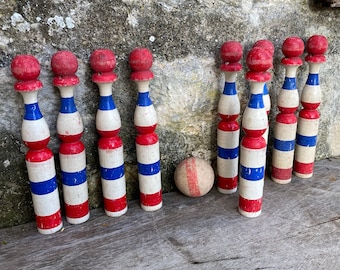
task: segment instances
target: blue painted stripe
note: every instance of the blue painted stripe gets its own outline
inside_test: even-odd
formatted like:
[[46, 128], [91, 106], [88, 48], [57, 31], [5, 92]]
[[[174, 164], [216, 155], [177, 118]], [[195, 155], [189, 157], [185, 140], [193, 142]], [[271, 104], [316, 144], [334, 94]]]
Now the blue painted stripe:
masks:
[[57, 189], [57, 182], [56, 177], [54, 177], [50, 179], [45, 181], [36, 183], [37, 182], [31, 182], [30, 180], [30, 184], [31, 192], [36, 195], [45, 195], [50, 193]]
[[235, 95], [237, 94], [236, 87], [236, 83], [234, 82], [225, 82], [223, 93], [225, 95]]
[[138, 172], [143, 175], [154, 175], [160, 172], [160, 161], [158, 161], [152, 164], [146, 164], [138, 163]]
[[74, 186], [79, 185], [85, 182], [86, 180], [86, 170], [84, 167], [84, 169], [78, 172], [74, 172], [70, 173], [71, 172], [66, 172], [62, 171], [61, 173], [62, 181], [63, 184], [69, 186]]
[[77, 111], [74, 101], [74, 98], [72, 97], [70, 98], [61, 98], [61, 104], [59, 112], [62, 113], [73, 113]]
[[235, 149], [230, 149], [226, 148], [218, 147], [218, 155], [220, 158], [227, 159], [233, 159], [238, 157], [239, 153], [239, 147], [233, 148]]
[[115, 104], [114, 104], [112, 96], [111, 95], [109, 96], [100, 96], [99, 103], [99, 109], [102, 110], [112, 110], [116, 108]]
[[308, 78], [306, 84], [311, 85], [319, 85], [319, 74], [313, 74], [309, 73]]
[[250, 108], [258, 109], [260, 108], [264, 108], [263, 98], [263, 94], [251, 94], [248, 106]]
[[139, 93], [138, 96], [137, 105], [140, 106], [148, 106], [152, 105], [152, 101], [151, 101], [149, 92], [145, 92], [143, 93]]
[[42, 118], [43, 116], [38, 105], [38, 103], [34, 103], [30, 104], [25, 104], [25, 112], [24, 119], [27, 120], [38, 120]]
[[247, 180], [254, 181], [256, 181], [264, 179], [264, 165], [263, 167], [255, 168], [251, 168], [245, 167], [241, 165], [240, 164], [241, 173], [241, 177]]
[[268, 88], [266, 83], [264, 84], [263, 93], [264, 95], [268, 95], [269, 93]]
[[295, 140], [285, 141], [274, 138], [274, 149], [281, 151], [290, 151], [294, 150], [295, 144]]
[[298, 134], [297, 133], [296, 139], [296, 143], [299, 145], [307, 147], [311, 147], [316, 146], [317, 140], [317, 135], [313, 136], [305, 136]]
[[298, 89], [296, 87], [296, 80], [293, 76], [293, 78], [285, 77], [284, 83], [282, 87], [283, 89], [288, 90], [294, 90]]
[[106, 180], [116, 180], [124, 176], [124, 164], [121, 165], [121, 166], [113, 168], [106, 168], [100, 167], [101, 177]]

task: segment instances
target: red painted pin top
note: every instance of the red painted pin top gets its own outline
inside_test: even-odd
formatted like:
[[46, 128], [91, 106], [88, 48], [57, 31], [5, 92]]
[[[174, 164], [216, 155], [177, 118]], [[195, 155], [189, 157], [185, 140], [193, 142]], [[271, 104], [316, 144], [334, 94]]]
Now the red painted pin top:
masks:
[[247, 56], [246, 61], [248, 67], [250, 71], [246, 73], [246, 79], [250, 81], [263, 82], [270, 80], [271, 76], [269, 72], [266, 71], [272, 67], [272, 56], [270, 52], [266, 49], [262, 47], [253, 47], [249, 52]]
[[262, 39], [264, 40], [260, 40], [256, 41], [254, 45], [252, 46], [255, 47], [261, 47], [267, 50], [268, 52], [269, 50], [270, 55], [273, 57], [275, 49], [274, 45], [273, 44], [270, 40], [266, 39]]
[[326, 37], [322, 35], [312, 35], [308, 40], [306, 44], [306, 50], [308, 54], [305, 59], [308, 62], [321, 63], [326, 61], [326, 57], [324, 55], [326, 52], [328, 48], [328, 42]]
[[75, 85], [79, 83], [79, 78], [74, 74], [77, 72], [78, 66], [78, 61], [76, 57], [72, 52], [65, 50], [64, 51], [60, 51], [56, 53], [52, 56], [51, 62], [51, 66], [53, 73], [54, 71], [55, 77], [52, 83], [56, 86], [71, 86]]
[[153, 62], [153, 57], [151, 52], [146, 48], [136, 48], [130, 53], [129, 58], [129, 63], [132, 70], [131, 77], [130, 75], [131, 80], [136, 81], [143, 81], [150, 80], [154, 78], [154, 74], [150, 70], [152, 66]]
[[95, 73], [92, 76], [92, 81], [96, 83], [105, 83], [117, 81], [118, 77], [113, 71], [116, 66], [116, 59], [115, 55], [111, 50], [107, 49], [98, 49], [94, 51], [93, 52], [90, 57], [90, 63], [91, 67]]
[[11, 67], [11, 71], [13, 75], [18, 81], [14, 85], [14, 89], [17, 91], [35, 91], [41, 89], [43, 85], [41, 81], [37, 79], [40, 73], [40, 65], [38, 61], [34, 56], [30, 55], [18, 55], [12, 60]]
[[284, 65], [288, 65], [295, 66], [302, 65], [303, 61], [300, 57], [302, 54], [304, 50], [304, 43], [302, 39], [296, 36], [293, 36], [286, 38], [282, 45], [282, 51], [285, 57], [280, 62]]
[[242, 69], [242, 65], [238, 62], [241, 60], [243, 53], [242, 45], [239, 42], [235, 41], [226, 41], [222, 46], [220, 52], [221, 57], [224, 63], [220, 66], [221, 71], [228, 71], [230, 72], [235, 71], [239, 71]]

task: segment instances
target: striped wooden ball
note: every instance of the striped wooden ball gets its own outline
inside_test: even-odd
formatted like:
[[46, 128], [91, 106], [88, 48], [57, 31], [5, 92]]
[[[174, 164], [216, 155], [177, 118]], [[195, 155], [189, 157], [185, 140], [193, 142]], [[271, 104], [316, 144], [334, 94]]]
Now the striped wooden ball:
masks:
[[214, 172], [210, 164], [206, 160], [199, 158], [194, 157], [190, 157], [182, 161], [177, 167], [175, 171], [174, 177], [175, 183], [177, 187], [181, 192], [187, 196], [192, 197], [199, 197], [203, 196], [209, 192], [213, 186], [214, 182]]

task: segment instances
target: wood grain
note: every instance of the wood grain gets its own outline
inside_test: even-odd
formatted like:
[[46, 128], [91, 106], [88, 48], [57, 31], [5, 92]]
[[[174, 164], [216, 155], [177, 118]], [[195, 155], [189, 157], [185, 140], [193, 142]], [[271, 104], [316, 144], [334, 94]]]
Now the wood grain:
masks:
[[291, 184], [279, 185], [268, 179], [265, 180], [263, 211], [260, 217], [251, 219], [242, 216], [237, 212], [238, 194], [224, 195], [219, 193], [214, 189], [204, 197], [196, 198], [188, 198], [176, 192], [163, 195], [164, 205], [161, 210], [154, 212], [144, 212], [136, 201], [130, 202], [127, 214], [118, 218], [107, 217], [101, 208], [91, 211], [91, 217], [86, 223], [78, 225], [65, 224], [63, 231], [50, 235], [39, 235], [33, 223], [0, 230], [0, 269], [266, 269], [340, 269], [340, 159], [331, 159], [316, 162], [314, 176], [310, 179], [299, 179], [294, 176]]

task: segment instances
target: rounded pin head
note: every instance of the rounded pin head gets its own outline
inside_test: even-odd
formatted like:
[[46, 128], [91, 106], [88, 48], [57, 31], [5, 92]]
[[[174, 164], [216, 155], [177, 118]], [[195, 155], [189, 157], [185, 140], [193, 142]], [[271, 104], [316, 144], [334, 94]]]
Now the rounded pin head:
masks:
[[226, 41], [222, 46], [220, 51], [221, 55], [221, 57], [224, 63], [220, 66], [221, 71], [228, 72], [234, 72], [239, 71], [242, 69], [242, 65], [237, 61], [240, 61], [242, 57], [243, 53], [242, 45], [239, 42], [235, 41]]
[[38, 61], [34, 56], [30, 55], [17, 55], [13, 60], [11, 64], [11, 71], [14, 77], [18, 80], [23, 81], [27, 81], [36, 80], [38, 77], [40, 73], [40, 65]]
[[41, 81], [37, 79], [40, 73], [40, 65], [38, 61], [34, 56], [30, 55], [17, 55], [13, 60], [11, 64], [11, 71], [13, 75], [18, 81], [14, 84], [14, 88], [16, 91], [20, 91], [24, 92], [29, 91], [35, 91], [41, 89], [43, 85]]
[[326, 37], [322, 35], [312, 35], [308, 40], [306, 44], [306, 49], [309, 55], [321, 55], [325, 53], [327, 51], [328, 47], [328, 42]]
[[52, 83], [56, 86], [70, 86], [75, 85], [79, 83], [79, 79], [75, 74], [78, 68], [78, 61], [76, 57], [72, 52], [68, 51], [64, 50], [66, 51], [60, 51], [54, 54], [51, 59], [51, 66], [53, 73], [54, 71], [55, 77]]
[[247, 65], [250, 70], [250, 71], [259, 72], [263, 72], [271, 68], [272, 66], [272, 56], [268, 50], [263, 48], [264, 47], [253, 47], [249, 52], [247, 56], [246, 61]]
[[150, 71], [151, 66], [152, 68], [153, 58], [152, 53], [146, 48], [136, 48], [131, 52], [129, 56], [129, 60], [130, 66], [133, 72], [131, 74], [131, 80], [138, 81], [143, 81], [150, 80], [154, 78], [152, 71]]
[[76, 72], [78, 68], [78, 61], [76, 57], [72, 52], [68, 51], [59, 51], [52, 56], [51, 63], [51, 67], [56, 76], [70, 76], [75, 75]]
[[226, 41], [222, 46], [220, 51], [223, 62], [233, 63], [241, 60], [243, 53], [242, 45], [239, 42], [235, 41]]
[[116, 66], [116, 59], [115, 55], [111, 50], [107, 49], [98, 49], [94, 51], [93, 52], [90, 57], [90, 63], [91, 67], [95, 73], [92, 76], [92, 81], [96, 83], [105, 83], [117, 81], [118, 77], [113, 71]]
[[144, 71], [148, 70], [152, 67], [153, 59], [152, 53], [146, 48], [136, 48], [131, 52], [129, 56], [129, 60], [130, 66], [133, 71]]
[[260, 40], [256, 41], [254, 45], [253, 44], [253, 48], [256, 47], [261, 47], [265, 49], [271, 53], [269, 54], [273, 57], [275, 49], [275, 48], [273, 44], [270, 40], [266, 39], [262, 39], [264, 40]]
[[296, 36], [292, 36], [290, 37], [289, 37], [283, 42], [282, 49], [283, 54], [288, 58], [301, 56], [304, 50], [304, 43], [302, 39]]
[[93, 72], [101, 73], [112, 72], [113, 70], [116, 66], [116, 58], [114, 54], [111, 50], [107, 49], [98, 49], [94, 51], [93, 52], [90, 57], [90, 62], [91, 68], [95, 71]]

